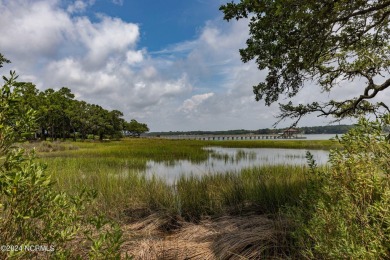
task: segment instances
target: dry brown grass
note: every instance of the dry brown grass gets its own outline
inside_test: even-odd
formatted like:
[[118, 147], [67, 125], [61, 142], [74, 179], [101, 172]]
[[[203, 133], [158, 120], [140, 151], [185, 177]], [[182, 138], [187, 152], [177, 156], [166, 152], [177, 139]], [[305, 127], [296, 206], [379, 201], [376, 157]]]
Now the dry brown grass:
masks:
[[191, 223], [165, 216], [151, 215], [143, 220], [131, 223], [124, 226], [124, 237], [126, 241], [123, 246], [122, 250], [137, 259], [147, 260], [162, 259], [274, 259], [279, 259], [284, 258], [289, 255], [287, 243], [287, 222], [280, 219], [272, 219], [266, 216], [253, 215], [243, 216], [229, 216], [216, 219], [206, 219], [202, 220], [198, 223]]

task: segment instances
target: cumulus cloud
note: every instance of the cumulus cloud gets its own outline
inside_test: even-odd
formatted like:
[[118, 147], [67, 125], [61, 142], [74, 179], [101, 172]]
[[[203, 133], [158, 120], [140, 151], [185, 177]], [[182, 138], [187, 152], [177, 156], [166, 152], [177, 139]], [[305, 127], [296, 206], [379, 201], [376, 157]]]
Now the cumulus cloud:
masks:
[[42, 57], [51, 57], [56, 55], [58, 50], [57, 47], [65, 40], [64, 35], [70, 33], [72, 26], [72, 21], [66, 12], [58, 8], [55, 1], [16, 1], [0, 1], [0, 29], [2, 37], [0, 37], [0, 45], [4, 51], [9, 52], [13, 56], [17, 56], [18, 60], [27, 60], [31, 59], [33, 62]]
[[[80, 13], [93, 4], [93, 1], [74, 1], [66, 10], [61, 9], [58, 1], [28, 1], [15, 1], [11, 3], [1, 3], [0, 10], [3, 14], [0, 19], [10, 20], [10, 27], [0, 22], [0, 33], [9, 34], [9, 39], [0, 38], [0, 46], [5, 46], [4, 51], [17, 65], [22, 76], [31, 78], [36, 77], [35, 81], [41, 88], [69, 86], [78, 98], [93, 103], [97, 103], [109, 109], [121, 109], [129, 120], [132, 117], [142, 118], [153, 128], [157, 130], [193, 129], [198, 126], [197, 121], [202, 121], [205, 128], [212, 129], [236, 128], [246, 125], [247, 128], [257, 128], [268, 123], [271, 119], [266, 122], [258, 123], [255, 119], [262, 115], [259, 110], [262, 106], [255, 103], [250, 86], [263, 77], [252, 64], [242, 64], [237, 50], [244, 46], [247, 35], [247, 26], [245, 21], [227, 24], [221, 21], [210, 21], [200, 30], [197, 39], [176, 44], [154, 53], [148, 53], [146, 49], [137, 46], [141, 31], [137, 24], [126, 22], [120, 19], [101, 15], [94, 21], [85, 16], [71, 16], [75, 12]], [[12, 43], [25, 37], [31, 44], [32, 48], [26, 49], [17, 48]], [[13, 4], [18, 5], [18, 19], [14, 19], [12, 11]], [[32, 57], [25, 61], [27, 51]], [[22, 29], [18, 29], [21, 23], [25, 25]]]
[[215, 94], [213, 93], [204, 93], [206, 94], [201, 94], [192, 96], [190, 99], [186, 99], [183, 103], [181, 107], [178, 109], [179, 111], [188, 112], [195, 110], [199, 105], [207, 99], [213, 96]]
[[[97, 15], [94, 19], [82, 15], [96, 2], [92, 0], [76, 0], [64, 7], [60, 0], [22, 0], [0, 1], [0, 40], [1, 52], [13, 62], [10, 68], [17, 70], [23, 80], [31, 80], [42, 89], [66, 86], [72, 89], [78, 99], [101, 105], [108, 109], [120, 109], [128, 120], [132, 118], [141, 119], [149, 125], [152, 131], [187, 130], [201, 129], [208, 130], [235, 129], [239, 128], [256, 129], [271, 126], [275, 121], [278, 106], [265, 107], [263, 102], [255, 102], [251, 87], [265, 78], [265, 72], [259, 72], [253, 61], [243, 65], [237, 49], [243, 48], [248, 35], [247, 20], [229, 23], [221, 20], [208, 21], [193, 40], [177, 43], [155, 52], [149, 53], [146, 46], [138, 46], [142, 34], [139, 25], [102, 14]], [[313, 96], [311, 85], [307, 91], [302, 92], [294, 101], [309, 101]], [[337, 90], [345, 94], [354, 87]], [[124, 4], [119, 0], [111, 0], [116, 4]], [[308, 123], [317, 122], [321, 124], [320, 120], [312, 120]]]
[[[243, 48], [248, 35], [247, 21], [241, 21], [226, 25], [218, 21], [209, 21], [200, 32], [199, 37], [193, 41], [188, 41], [163, 50], [160, 55], [174, 56], [175, 53], [182, 58], [173, 61], [172, 67], [186, 71], [193, 86], [193, 94], [183, 101], [177, 110], [181, 114], [175, 114], [175, 122], [182, 128], [189, 130], [196, 129], [200, 125], [207, 130], [246, 128], [251, 129], [270, 127], [277, 121], [276, 117], [279, 113], [278, 104], [274, 104], [269, 107], [265, 105], [263, 101], [255, 102], [252, 87], [265, 79], [266, 71], [259, 71], [254, 62], [242, 63], [237, 49]], [[321, 93], [321, 88], [309, 82], [298, 96], [292, 99], [296, 103], [305, 103], [324, 100], [334, 97], [345, 97], [358, 93], [350, 84], [343, 84], [342, 88], [335, 89], [334, 93]], [[302, 120], [302, 125], [321, 125], [329, 123], [331, 119], [314, 115]], [[285, 103], [292, 100], [281, 94], [280, 102]], [[278, 127], [286, 127], [293, 122], [288, 120], [278, 125]], [[205, 92], [214, 94], [206, 99], [202, 99]]]
[[109, 58], [120, 56], [129, 51], [127, 50], [134, 48], [139, 37], [139, 27], [135, 24], [127, 23], [117, 18], [114, 18], [103, 16], [99, 23], [93, 23], [86, 17], [76, 19], [74, 26], [74, 34], [85, 47], [87, 50], [86, 62], [91, 66], [98, 67], [102, 66], [107, 60]]
[[[166, 75], [157, 69], [159, 62], [149, 58], [146, 50], [138, 48], [137, 43], [140, 36], [139, 25], [99, 14], [96, 21], [84, 16], [75, 16], [71, 14], [83, 12], [95, 1], [74, 1], [64, 9], [59, 1], [52, 0], [42, 1], [28, 1], [16, 0], [14, 1], [0, 1], [0, 33], [8, 37], [0, 37], [1, 52], [13, 61], [12, 67], [17, 70], [23, 80], [32, 80], [41, 90], [49, 87], [56, 88], [63, 86], [69, 86], [78, 98], [93, 103], [97, 103], [109, 109], [121, 109], [128, 118], [135, 115], [143, 117], [159, 108], [174, 97], [191, 91], [192, 87], [185, 73], [181, 72], [174, 77]], [[120, 0], [115, 2], [120, 5]]]

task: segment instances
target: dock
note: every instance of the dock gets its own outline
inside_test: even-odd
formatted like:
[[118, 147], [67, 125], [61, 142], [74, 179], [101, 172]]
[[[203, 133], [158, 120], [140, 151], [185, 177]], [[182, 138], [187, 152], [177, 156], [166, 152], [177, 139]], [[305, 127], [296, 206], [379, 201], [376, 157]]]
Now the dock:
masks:
[[247, 134], [245, 135], [180, 135], [166, 136], [162, 136], [159, 138], [172, 139], [197, 140], [213, 141], [214, 140], [218, 141], [231, 140], [266, 140], [287, 139], [293, 140], [300, 139], [306, 139], [306, 137], [296, 135], [292, 135], [270, 134]]

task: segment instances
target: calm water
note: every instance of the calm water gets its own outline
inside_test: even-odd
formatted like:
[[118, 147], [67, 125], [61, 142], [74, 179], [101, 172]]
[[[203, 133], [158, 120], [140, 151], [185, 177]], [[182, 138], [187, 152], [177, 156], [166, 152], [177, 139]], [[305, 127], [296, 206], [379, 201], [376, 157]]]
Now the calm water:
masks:
[[[307, 140], [328, 140], [336, 137], [336, 134], [305, 134], [307, 135], [303, 135], [301, 136], [306, 137]], [[344, 134], [339, 134], [338, 137], [340, 137]]]
[[[306, 149], [288, 149], [266, 148], [232, 148], [210, 147], [206, 149], [211, 151], [209, 157], [206, 161], [199, 163], [194, 163], [187, 160], [180, 160], [169, 163], [159, 163], [152, 161], [148, 161], [146, 173], [149, 176], [156, 175], [172, 183], [181, 175], [193, 175], [198, 176], [220, 172], [236, 171], [240, 171], [241, 169], [255, 166], [268, 165], [288, 164], [289, 165], [300, 165], [307, 164], [306, 155]], [[328, 151], [320, 150], [310, 150], [318, 164], [326, 164], [328, 157]]]

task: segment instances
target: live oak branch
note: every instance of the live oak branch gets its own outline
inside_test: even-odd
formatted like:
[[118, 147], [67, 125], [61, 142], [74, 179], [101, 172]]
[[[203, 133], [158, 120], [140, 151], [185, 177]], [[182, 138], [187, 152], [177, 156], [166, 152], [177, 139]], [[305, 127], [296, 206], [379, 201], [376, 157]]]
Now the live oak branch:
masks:
[[256, 100], [264, 100], [268, 106], [280, 99], [280, 94], [291, 98], [297, 95], [308, 81], [312, 81], [321, 87], [323, 91], [330, 92], [335, 86], [342, 85], [348, 82], [356, 84], [360, 93], [354, 97], [341, 100], [328, 100], [324, 102], [314, 102], [303, 104], [295, 104], [291, 101], [286, 104], [280, 104], [279, 121], [288, 118], [294, 118], [295, 124], [305, 115], [316, 112], [318, 116], [333, 116], [337, 120], [347, 117], [371, 113], [378, 116], [386, 112], [390, 112], [388, 104], [376, 99], [390, 86], [389, 69], [390, 62], [389, 27], [390, 1], [379, 0], [369, 1], [324, 0], [320, 1], [297, 0], [263, 1], [259, 0], [247, 1], [243, 0], [239, 3], [229, 3], [220, 7], [224, 14], [225, 20], [249, 18], [249, 37], [244, 48], [240, 52], [243, 63], [254, 59], [259, 69], [267, 71], [267, 75], [264, 81], [253, 87]]

